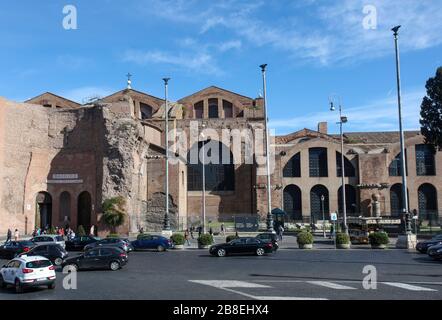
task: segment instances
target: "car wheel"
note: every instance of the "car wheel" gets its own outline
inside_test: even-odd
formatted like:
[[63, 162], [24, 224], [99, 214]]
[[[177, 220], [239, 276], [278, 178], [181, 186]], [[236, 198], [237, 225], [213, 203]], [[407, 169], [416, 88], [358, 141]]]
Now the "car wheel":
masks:
[[118, 261], [114, 261], [110, 263], [110, 268], [112, 271], [116, 271], [116, 270], [120, 269], [120, 263]]
[[54, 264], [57, 266], [60, 266], [62, 264], [63, 260], [63, 259], [59, 257], [54, 260]]
[[15, 282], [15, 292], [19, 294], [19, 293], [23, 293], [23, 287], [19, 279], [16, 279]]
[[262, 256], [266, 253], [265, 252], [263, 248], [258, 248], [256, 251], [256, 255], [258, 256]]
[[218, 249], [217, 251], [217, 255], [218, 257], [222, 257], [226, 256], [226, 252], [225, 249]]
[[52, 290], [55, 289], [56, 285], [54, 281], [53, 283], [52, 283], [48, 285], [48, 289]]
[[158, 253], [159, 252], [161, 252], [165, 251], [165, 248], [161, 245], [160, 244], [157, 248]]

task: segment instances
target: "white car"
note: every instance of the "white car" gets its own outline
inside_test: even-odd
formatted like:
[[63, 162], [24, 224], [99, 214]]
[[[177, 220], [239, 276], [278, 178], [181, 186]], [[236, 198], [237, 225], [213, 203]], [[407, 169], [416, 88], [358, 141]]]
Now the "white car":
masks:
[[44, 244], [59, 244], [64, 250], [66, 246], [65, 243], [65, 242], [63, 237], [59, 235], [42, 235], [38, 236], [35, 236], [35, 237], [31, 239], [31, 241], [39, 245]]
[[17, 293], [22, 293], [25, 287], [33, 287], [46, 286], [50, 289], [54, 289], [56, 277], [55, 268], [52, 264], [51, 261], [46, 258], [39, 256], [25, 256], [17, 257], [10, 261], [0, 269], [0, 287], [4, 288], [8, 285], [13, 285]]

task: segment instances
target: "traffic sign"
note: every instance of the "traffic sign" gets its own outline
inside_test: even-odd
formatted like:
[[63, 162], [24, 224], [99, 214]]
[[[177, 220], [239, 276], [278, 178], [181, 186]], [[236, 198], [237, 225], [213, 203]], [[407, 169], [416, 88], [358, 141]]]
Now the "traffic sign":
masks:
[[337, 221], [337, 214], [333, 212], [333, 213], [330, 214], [331, 221]]

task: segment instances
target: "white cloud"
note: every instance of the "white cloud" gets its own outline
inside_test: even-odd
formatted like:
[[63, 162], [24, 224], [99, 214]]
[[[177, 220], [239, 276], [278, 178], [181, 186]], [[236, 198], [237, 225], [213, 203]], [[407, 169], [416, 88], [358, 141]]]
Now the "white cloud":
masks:
[[233, 40], [229, 41], [223, 42], [218, 45], [216, 45], [221, 52], [225, 52], [234, 49], [240, 49], [242, 46], [242, 42], [239, 40]]
[[196, 53], [174, 54], [158, 50], [147, 51], [133, 50], [129, 50], [124, 53], [123, 60], [127, 62], [133, 62], [141, 65], [154, 64], [163, 64], [182, 69], [192, 71], [208, 74], [220, 74], [221, 70], [217, 66], [213, 58], [210, 54], [203, 52]]
[[[375, 100], [365, 105], [354, 107], [343, 105], [343, 113], [348, 117], [349, 121], [345, 126], [345, 131], [393, 131], [398, 130], [398, 118], [397, 99], [395, 95], [391, 95], [386, 98]], [[298, 117], [281, 119], [271, 119], [269, 126], [277, 130], [278, 134], [283, 134], [306, 128], [316, 129], [318, 122], [325, 121], [329, 122], [329, 131], [334, 132], [338, 132], [338, 125], [334, 125], [338, 120], [338, 116], [337, 112], [331, 112], [326, 109], [322, 112], [317, 112]], [[419, 129], [420, 107], [422, 100], [426, 93], [423, 89], [404, 91], [403, 98], [402, 113], [404, 130], [415, 130]]]

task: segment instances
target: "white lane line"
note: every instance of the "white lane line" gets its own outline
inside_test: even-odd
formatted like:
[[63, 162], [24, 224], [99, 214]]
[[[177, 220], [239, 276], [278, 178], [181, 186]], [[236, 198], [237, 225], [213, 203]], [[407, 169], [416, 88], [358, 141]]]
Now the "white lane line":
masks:
[[404, 283], [392, 282], [381, 282], [386, 285], [387, 285], [404, 289], [412, 291], [437, 291], [437, 290], [429, 288], [413, 285], [408, 284]]
[[197, 283], [201, 284], [218, 288], [271, 288], [271, 286], [242, 281], [232, 280], [188, 280], [191, 282]]
[[189, 280], [189, 282], [197, 283], [203, 285], [211, 286], [222, 290], [244, 296], [251, 299], [258, 300], [329, 300], [324, 298], [300, 297], [292, 297], [270, 296], [257, 296], [246, 293], [236, 290], [230, 288], [272, 288], [269, 286], [267, 286], [249, 282], [230, 280]]
[[343, 285], [331, 282], [321, 281], [307, 281], [307, 283], [325, 287], [338, 290], [355, 290], [356, 288]]

